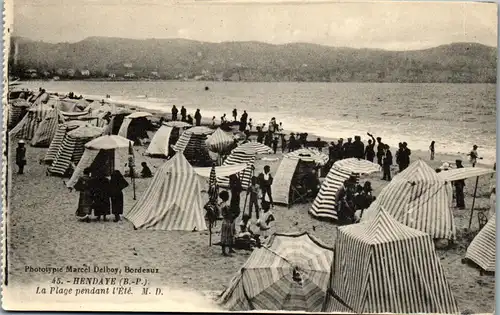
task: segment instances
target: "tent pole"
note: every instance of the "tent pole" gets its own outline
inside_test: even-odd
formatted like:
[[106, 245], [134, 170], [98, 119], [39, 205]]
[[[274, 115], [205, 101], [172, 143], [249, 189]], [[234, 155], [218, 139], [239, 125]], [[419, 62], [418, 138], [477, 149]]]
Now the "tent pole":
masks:
[[[248, 191], [247, 194], [245, 196], [245, 200], [243, 210], [243, 214], [245, 214], [247, 202], [248, 196]], [[251, 179], [254, 175], [254, 168], [252, 168], [251, 177], [250, 177]], [[251, 186], [251, 181], [250, 184]]]
[[211, 246], [212, 234], [212, 222], [209, 221], [209, 246]]
[[136, 193], [135, 180], [135, 176], [133, 167], [130, 167], [130, 171], [132, 184], [133, 188], [133, 200], [136, 200]]
[[475, 204], [477, 190], [479, 177], [480, 176], [476, 177], [475, 188], [474, 187], [473, 199], [472, 204], [470, 217], [469, 224], [469, 230], [471, 227], [472, 221], [474, 208]]

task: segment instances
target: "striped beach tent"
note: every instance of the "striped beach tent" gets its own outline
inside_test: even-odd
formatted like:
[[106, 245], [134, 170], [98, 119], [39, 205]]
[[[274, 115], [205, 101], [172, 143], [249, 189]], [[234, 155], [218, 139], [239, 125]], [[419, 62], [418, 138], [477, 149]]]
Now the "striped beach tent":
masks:
[[35, 132], [31, 141], [31, 145], [37, 147], [48, 147], [54, 137], [59, 125], [64, 122], [64, 118], [61, 114], [60, 109], [56, 108], [50, 112], [43, 120], [39, 125]]
[[381, 167], [377, 164], [364, 159], [352, 158], [346, 158], [348, 159], [343, 159], [336, 162], [334, 164], [335, 167], [344, 171], [358, 174], [362, 175], [369, 174], [382, 171]]
[[318, 166], [322, 166], [326, 164], [327, 163], [329, 159], [328, 155], [317, 150], [310, 148], [303, 148], [287, 153], [283, 155], [285, 157], [291, 159], [295, 159], [307, 162], [315, 162]]
[[201, 185], [198, 176], [182, 153], [177, 153], [161, 167], [157, 171], [149, 186], [129, 212], [124, 215], [137, 229], [165, 230], [202, 231], [208, 229], [204, 217], [204, 204], [202, 200], [201, 189]]
[[65, 176], [70, 169], [74, 169], [82, 157], [85, 150], [85, 144], [95, 138], [102, 134], [102, 129], [88, 126], [81, 126], [68, 132], [51, 165], [47, 172], [53, 175]]
[[137, 130], [143, 127], [141, 125], [140, 127], [137, 123], [148, 119], [145, 117], [149, 117], [153, 115], [147, 112], [135, 112], [125, 117], [122, 123], [118, 132], [118, 135], [125, 138], [129, 138], [130, 140], [134, 140], [136, 139], [130, 139], [130, 137], [135, 133], [134, 129]]
[[307, 233], [299, 234], [273, 234], [266, 246], [254, 250], [248, 259], [232, 280], [229, 287], [222, 294], [219, 303], [223, 308], [233, 311], [266, 310], [273, 311], [296, 311], [319, 312], [322, 306], [328, 285], [333, 255], [332, 249], [324, 245], [315, 238]]
[[68, 132], [77, 128], [85, 124], [81, 121], [69, 121], [59, 125], [51, 142], [44, 158], [44, 162], [47, 164], [51, 164], [55, 158]]
[[310, 208], [309, 212], [313, 217], [328, 220], [337, 220], [338, 218], [336, 206], [336, 195], [338, 191], [343, 185], [344, 181], [356, 174], [338, 168], [334, 165], [330, 170], [322, 184], [318, 193]]
[[13, 99], [15, 100], [9, 101], [8, 112], [8, 128], [10, 129], [17, 125], [22, 119], [26, 113], [28, 108], [30, 107], [30, 105], [26, 100], [22, 99]]
[[209, 128], [201, 126], [197, 126], [186, 130], [182, 134], [177, 141], [176, 144], [172, 147], [174, 151], [178, 153], [182, 153], [191, 164], [198, 166], [208, 166], [209, 163], [211, 167], [212, 161], [208, 152], [208, 148], [206, 144], [207, 136], [211, 134], [215, 131]]
[[247, 142], [242, 144], [235, 148], [232, 152], [237, 152], [256, 155], [257, 154], [270, 154], [274, 152], [270, 147], [258, 142]]
[[222, 154], [228, 153], [231, 148], [233, 147], [234, 143], [234, 138], [231, 134], [224, 132], [221, 128], [217, 128], [215, 132], [207, 138], [206, 143], [209, 149], [210, 150], [217, 153]]
[[459, 310], [434, 247], [431, 237], [425, 233], [403, 225], [382, 209], [380, 209], [372, 221], [340, 227], [336, 242], [330, 282], [322, 312], [339, 312], [348, 310], [353, 313], [388, 313], [405, 314], [414, 313], [459, 314]]
[[35, 133], [39, 125], [44, 119], [48, 115], [55, 109], [45, 106], [38, 105], [32, 107], [28, 109], [27, 114], [23, 118], [9, 133], [9, 138], [14, 139], [18, 139], [31, 140]]
[[471, 260], [481, 268], [486, 271], [491, 272], [495, 272], [496, 256], [496, 215], [494, 214], [488, 221], [488, 222], [475, 237], [467, 249], [465, 258]]
[[378, 208], [383, 207], [390, 215], [403, 224], [413, 228], [427, 233], [435, 239], [443, 239], [454, 240], [456, 230], [453, 215], [451, 210], [452, 194], [452, 189], [448, 182], [443, 179], [428, 165], [423, 160], [418, 160], [410, 165], [407, 169], [395, 176], [392, 180], [380, 193], [377, 198], [365, 212], [361, 220], [366, 221], [371, 220], [376, 214]]
[[[255, 176], [254, 171], [254, 166], [256, 159], [255, 154], [249, 154], [242, 152], [237, 152], [233, 151], [225, 160], [222, 165], [225, 166], [242, 164], [246, 164], [247, 166], [243, 171], [239, 172], [239, 176], [243, 189], [247, 189], [250, 185], [252, 176]], [[217, 177], [219, 187], [228, 188], [229, 186], [229, 177]]]

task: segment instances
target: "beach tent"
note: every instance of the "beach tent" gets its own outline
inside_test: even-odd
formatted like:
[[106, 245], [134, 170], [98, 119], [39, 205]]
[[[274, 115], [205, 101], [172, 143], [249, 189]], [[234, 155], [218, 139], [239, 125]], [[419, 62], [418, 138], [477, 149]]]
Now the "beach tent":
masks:
[[328, 155], [317, 150], [310, 148], [303, 148], [284, 154], [283, 156], [289, 159], [293, 159], [300, 160], [306, 162], [313, 162], [317, 164], [319, 166], [323, 166], [327, 163], [329, 159]]
[[216, 131], [207, 138], [206, 143], [210, 151], [218, 153], [221, 156], [229, 153], [235, 144], [234, 141], [234, 137], [230, 134], [225, 132], [221, 129], [217, 127]]
[[132, 208], [125, 216], [136, 228], [158, 230], [177, 230], [192, 231], [195, 229], [199, 231], [207, 230], [207, 227], [204, 216], [204, 204], [202, 198], [200, 181], [197, 174], [182, 153], [177, 153], [169, 160], [164, 163], [157, 171], [148, 188]]
[[145, 112], [136, 112], [126, 116], [122, 123], [118, 132], [119, 136], [126, 138], [135, 142], [139, 139], [148, 138], [147, 132], [150, 128], [150, 121], [146, 117], [152, 116], [152, 114]]
[[182, 134], [179, 138], [175, 145], [172, 147], [174, 151], [178, 153], [182, 153], [191, 164], [195, 166], [211, 166], [212, 162], [208, 152], [208, 148], [206, 144], [207, 136], [215, 132], [215, 130], [202, 126], [197, 126], [186, 130]]
[[48, 147], [54, 137], [59, 125], [65, 121], [59, 109], [56, 108], [50, 112], [42, 121], [38, 126], [31, 140], [31, 145], [38, 147]]
[[328, 285], [333, 255], [332, 249], [324, 245], [318, 240], [307, 233], [298, 234], [273, 234], [266, 246], [254, 249], [249, 258], [231, 281], [229, 286], [223, 293], [219, 301], [220, 305], [227, 310], [236, 311], [264, 310], [273, 311], [296, 311], [317, 312], [321, 311], [322, 306]]
[[187, 125], [183, 127], [179, 127], [174, 124], [168, 123], [163, 123], [162, 125], [155, 134], [152, 139], [151, 142], [146, 151], [147, 154], [153, 156], [163, 156], [167, 157], [171, 156], [175, 154], [175, 152], [172, 148], [173, 144], [174, 146], [185, 129], [191, 125], [184, 123]]
[[299, 156], [290, 157], [285, 154], [275, 174], [272, 186], [273, 194], [273, 200], [275, 204], [283, 204], [289, 206], [303, 197], [297, 188], [305, 174], [310, 173], [317, 166], [316, 161], [310, 156], [306, 157], [304, 160]]
[[326, 295], [323, 312], [332, 312], [371, 313], [380, 314], [384, 313], [407, 314], [414, 313], [459, 314], [459, 310], [434, 247], [431, 237], [425, 233], [403, 225], [393, 218], [383, 209], [379, 209], [372, 221], [339, 227], [331, 273], [329, 288]]
[[[249, 154], [242, 152], [237, 152], [233, 151], [225, 160], [222, 165], [223, 166], [238, 165], [243, 164], [247, 165], [245, 169], [239, 173], [239, 176], [243, 189], [247, 189], [250, 185], [252, 176], [256, 176], [254, 173], [254, 166], [256, 159], [255, 154]], [[229, 177], [218, 177], [217, 180], [219, 186], [225, 188], [229, 188]]]
[[21, 99], [15, 99], [11, 101], [9, 101], [8, 110], [8, 128], [10, 129], [17, 125], [22, 119], [27, 112], [27, 111], [31, 104], [26, 101], [27, 100]]
[[66, 137], [68, 132], [77, 128], [85, 124], [83, 121], [69, 121], [58, 125], [58, 129], [56, 131], [54, 136], [51, 141], [48, 149], [44, 158], [44, 162], [50, 165], [55, 158]]
[[480, 231], [473, 240], [467, 249], [465, 258], [470, 260], [476, 264], [482, 269], [489, 272], [495, 272], [496, 256], [496, 215], [494, 214], [488, 221], [488, 222]]
[[73, 169], [79, 162], [83, 154], [85, 149], [84, 145], [91, 140], [101, 135], [102, 133], [102, 128], [84, 125], [68, 132], [51, 165], [48, 170], [48, 174], [63, 176], [67, 174], [69, 170]]
[[408, 226], [427, 233], [435, 239], [442, 239], [453, 240], [455, 237], [455, 225], [452, 210], [451, 212], [452, 193], [452, 189], [448, 182], [443, 179], [429, 166], [423, 160], [418, 160], [410, 165], [407, 169], [395, 176], [387, 186], [385, 186], [376, 199], [365, 212], [361, 221], [368, 221], [375, 217], [378, 209], [382, 207], [393, 217], [400, 222]]
[[83, 174], [84, 169], [89, 168], [93, 171], [98, 172], [107, 176], [111, 175], [112, 171], [119, 170], [124, 173], [125, 166], [128, 162], [129, 146], [132, 142], [129, 140], [120, 136], [114, 135], [103, 135], [85, 144], [85, 150], [71, 177], [66, 184], [67, 188], [72, 188]]
[[45, 105], [41, 106], [39, 105], [37, 106], [33, 106], [27, 110], [27, 114], [23, 118], [9, 133], [9, 138], [14, 139], [18, 139], [31, 140], [35, 133], [39, 125], [44, 119], [48, 115], [55, 109], [48, 107]]

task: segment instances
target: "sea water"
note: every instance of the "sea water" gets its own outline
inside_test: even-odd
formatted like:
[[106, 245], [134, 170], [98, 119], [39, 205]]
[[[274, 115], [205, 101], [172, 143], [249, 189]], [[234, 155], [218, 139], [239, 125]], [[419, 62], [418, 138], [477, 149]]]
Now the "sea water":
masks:
[[496, 109], [494, 84], [376, 83], [298, 83], [194, 82], [160, 81], [138, 82], [57, 81], [23, 81], [23, 87], [34, 89], [42, 87], [51, 92], [73, 93], [98, 100], [109, 94], [112, 101], [170, 113], [172, 105], [185, 106], [192, 116], [198, 107], [205, 119], [216, 115], [217, 121], [225, 112], [228, 119], [232, 119], [232, 109], [237, 108], [239, 116], [245, 109], [256, 124], [268, 123], [272, 117], [283, 124], [284, 129], [297, 132], [305, 132], [327, 138], [352, 137], [359, 134], [366, 141], [368, 131], [393, 147], [399, 142], [407, 142], [411, 149], [427, 150], [431, 141], [436, 141], [436, 152], [449, 153], [466, 158], [475, 143], [479, 146], [478, 152], [485, 162], [494, 162], [496, 152]]

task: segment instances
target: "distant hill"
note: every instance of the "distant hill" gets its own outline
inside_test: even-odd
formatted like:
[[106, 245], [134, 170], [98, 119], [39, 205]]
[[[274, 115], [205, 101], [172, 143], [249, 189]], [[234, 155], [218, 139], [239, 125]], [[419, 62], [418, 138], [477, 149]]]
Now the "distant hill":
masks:
[[496, 48], [474, 43], [456, 43], [428, 49], [402, 52], [371, 49], [340, 48], [302, 43], [275, 45], [258, 42], [233, 42], [211, 43], [180, 39], [151, 39], [141, 40], [99, 37], [91, 37], [79, 42], [52, 44], [20, 38], [13, 38], [12, 43], [17, 42], [18, 50], [16, 67], [13, 63], [14, 48], [9, 57], [10, 72], [19, 74], [30, 68], [52, 75], [59, 69], [89, 70], [94, 77], [107, 76], [110, 72], [122, 77], [127, 73], [133, 73], [138, 77], [147, 77], [153, 72], [163, 79], [188, 78], [242, 81], [285, 81], [360, 82], [433, 82], [496, 83]]

